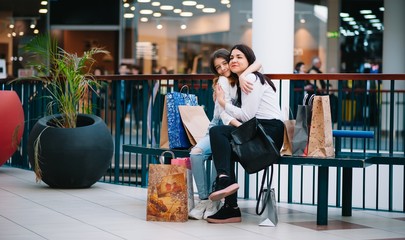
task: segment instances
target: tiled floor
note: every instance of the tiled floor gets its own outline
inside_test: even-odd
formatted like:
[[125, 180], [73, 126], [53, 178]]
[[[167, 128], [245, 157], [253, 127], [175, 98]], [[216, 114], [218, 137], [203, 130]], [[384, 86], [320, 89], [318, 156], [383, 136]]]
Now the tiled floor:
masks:
[[210, 224], [204, 221], [192, 220], [182, 223], [147, 222], [145, 219], [146, 189], [101, 183], [97, 183], [88, 189], [68, 190], [54, 189], [48, 188], [44, 183], [36, 183], [33, 172], [10, 167], [2, 166], [0, 170], [0, 239], [4, 240], [15, 239], [129, 239], [171, 239], [181, 240], [204, 239], [210, 240], [283, 239], [405, 239], [405, 214], [371, 211], [363, 211], [353, 210], [353, 217], [342, 217], [340, 209], [329, 208], [329, 226], [317, 226], [315, 222], [316, 218], [316, 207], [292, 204], [278, 203], [279, 224], [275, 227], [258, 227], [260, 217], [254, 214], [255, 201], [239, 200], [242, 211], [242, 223], [232, 224]]

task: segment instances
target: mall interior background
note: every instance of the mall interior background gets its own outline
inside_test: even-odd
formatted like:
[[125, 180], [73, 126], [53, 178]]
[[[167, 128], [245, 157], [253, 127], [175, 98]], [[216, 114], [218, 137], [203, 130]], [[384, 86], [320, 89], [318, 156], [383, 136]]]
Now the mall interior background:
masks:
[[[170, 73], [209, 73], [208, 61], [210, 53], [221, 47], [228, 48], [237, 43], [245, 43], [251, 46], [252, 36], [252, 1], [240, 0], [209, 0], [189, 1], [191, 6], [184, 5], [182, 0], [147, 1], [143, 0], [106, 0], [101, 2], [96, 0], [54, 0], [50, 1], [2, 0], [0, 4], [0, 59], [4, 59], [6, 66], [4, 71], [7, 76], [15, 76], [24, 73], [23, 69], [26, 62], [21, 47], [35, 35], [49, 32], [58, 39], [60, 45], [69, 52], [81, 52], [93, 46], [105, 47], [112, 55], [98, 59], [98, 67], [103, 68], [105, 74], [116, 74], [120, 63], [140, 64], [143, 73], [155, 73], [163, 66], [167, 67]], [[338, 9], [328, 9], [331, 4], [326, 0], [295, 0], [294, 64], [299, 61], [304, 61], [309, 69], [312, 57], [319, 56], [325, 61], [321, 69], [325, 72], [381, 72], [382, 68], [383, 10], [384, 0], [340, 0]], [[326, 61], [326, 42], [331, 38], [338, 38], [339, 44], [340, 66], [331, 68]], [[338, 20], [339, 29], [327, 29], [327, 21], [336, 21], [327, 18], [328, 11], [336, 11], [349, 14], [349, 16], [340, 16]], [[365, 14], [361, 14], [359, 10], [369, 10], [374, 17], [370, 19], [365, 18]], [[164, 10], [164, 7], [174, 6], [172, 10]], [[144, 10], [152, 10], [152, 13], [145, 14]], [[39, 13], [40, 9], [45, 9], [47, 13]], [[274, 33], [275, 37], [283, 37]], [[192, 13], [191, 17], [185, 13]]]

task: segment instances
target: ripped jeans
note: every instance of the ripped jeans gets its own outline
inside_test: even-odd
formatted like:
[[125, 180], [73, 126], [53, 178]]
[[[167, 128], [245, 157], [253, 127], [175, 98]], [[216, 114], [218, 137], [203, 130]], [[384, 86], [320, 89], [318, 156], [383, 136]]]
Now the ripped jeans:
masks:
[[[196, 184], [197, 190], [200, 200], [204, 200], [207, 199], [212, 190], [212, 184], [215, 180], [217, 173], [214, 165], [212, 161], [211, 168], [211, 180], [212, 181], [208, 182], [207, 177], [207, 171], [205, 165], [206, 160], [210, 157], [212, 153], [211, 149], [209, 133], [204, 138], [200, 139], [196, 145], [192, 149], [190, 153], [191, 169], [194, 179]], [[213, 119], [210, 124], [210, 127], [217, 125], [222, 125], [222, 121], [218, 119]]]

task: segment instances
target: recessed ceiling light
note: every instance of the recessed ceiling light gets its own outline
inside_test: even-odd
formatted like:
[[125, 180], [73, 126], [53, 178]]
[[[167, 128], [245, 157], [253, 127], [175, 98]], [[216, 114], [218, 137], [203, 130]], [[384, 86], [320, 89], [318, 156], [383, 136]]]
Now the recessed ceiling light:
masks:
[[352, 21], [355, 19], [352, 17], [344, 17], [346, 18], [342, 18], [342, 20], [347, 22]]
[[152, 16], [157, 17], [161, 17], [162, 14], [160, 12], [156, 12], [152, 14], [154, 15]]
[[183, 11], [180, 9], [174, 9], [173, 12], [176, 13], [181, 13]]
[[355, 21], [354, 21], [347, 22], [351, 25], [356, 25], [356, 22]]
[[150, 2], [150, 0], [138, 0], [139, 3], [146, 3]]
[[370, 19], [369, 22], [372, 23], [377, 23], [381, 21], [378, 19]]
[[146, 17], [141, 17], [140, 20], [142, 22], [148, 22], [148, 18]]
[[342, 12], [341, 14], [340, 12], [340, 17], [345, 18], [343, 17], [347, 17], [351, 16], [347, 13]]
[[196, 7], [198, 9], [203, 9], [205, 6], [202, 4], [197, 4]]
[[172, 10], [175, 8], [173, 6], [169, 5], [164, 5], [160, 6], [160, 9], [163, 10]]
[[134, 18], [134, 14], [132, 13], [125, 13], [124, 16], [124, 18]]
[[124, 8], [127, 8], [131, 5], [129, 3], [125, 3], [123, 4]]
[[45, 14], [49, 11], [46, 9], [39, 9], [39, 13], [44, 14]]
[[221, 0], [221, 4], [225, 4], [223, 5], [227, 4], [230, 4], [230, 0]]
[[182, 4], [186, 6], [194, 6], [198, 3], [195, 1], [183, 1]]
[[163, 28], [162, 24], [158, 24], [157, 23], [156, 28], [160, 30], [161, 29]]
[[149, 15], [153, 13], [153, 11], [149, 9], [142, 9], [141, 11], [140, 9], [140, 14]]
[[201, 10], [205, 13], [215, 13], [216, 11], [216, 9], [214, 8], [205, 8]]
[[152, 2], [151, 5], [154, 6], [159, 6], [162, 4], [159, 2]]
[[182, 12], [181, 11], [180, 16], [185, 17], [192, 17], [193, 15], [193, 13], [191, 12]]
[[183, 24], [179, 27], [183, 30], [185, 30], [187, 27], [187, 25], [185, 24]]
[[48, 3], [48, 1], [41, 1], [41, 5], [46, 6]]
[[131, 6], [130, 10], [133, 11], [136, 9], [135, 6]]
[[370, 14], [373, 12], [370, 10], [360, 10], [360, 13], [363, 14]]
[[380, 7], [379, 10], [381, 11], [385, 11], [385, 8], [384, 7]]
[[364, 18], [367, 19], [372, 19], [376, 18], [376, 15], [364, 15]]

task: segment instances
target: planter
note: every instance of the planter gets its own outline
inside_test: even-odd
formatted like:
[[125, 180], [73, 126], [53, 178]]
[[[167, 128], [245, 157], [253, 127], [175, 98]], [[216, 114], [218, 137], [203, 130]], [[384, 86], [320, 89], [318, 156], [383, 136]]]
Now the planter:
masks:
[[[103, 120], [95, 115], [79, 114], [76, 128], [58, 128], [53, 126], [52, 121], [55, 116], [49, 116], [39, 119], [30, 133], [28, 141], [28, 151], [30, 164], [34, 169], [34, 143], [40, 134], [39, 142], [40, 144], [39, 159], [39, 164], [42, 174], [42, 181], [53, 188], [88, 188], [100, 179], [107, 171], [111, 162], [113, 151], [113, 143], [111, 134]], [[60, 118], [61, 115], [55, 115]]]
[[16, 92], [12, 91], [0, 91], [0, 156], [0, 166], [4, 164], [12, 155], [17, 149], [22, 137], [24, 129], [24, 115], [22, 105], [20, 100]]

